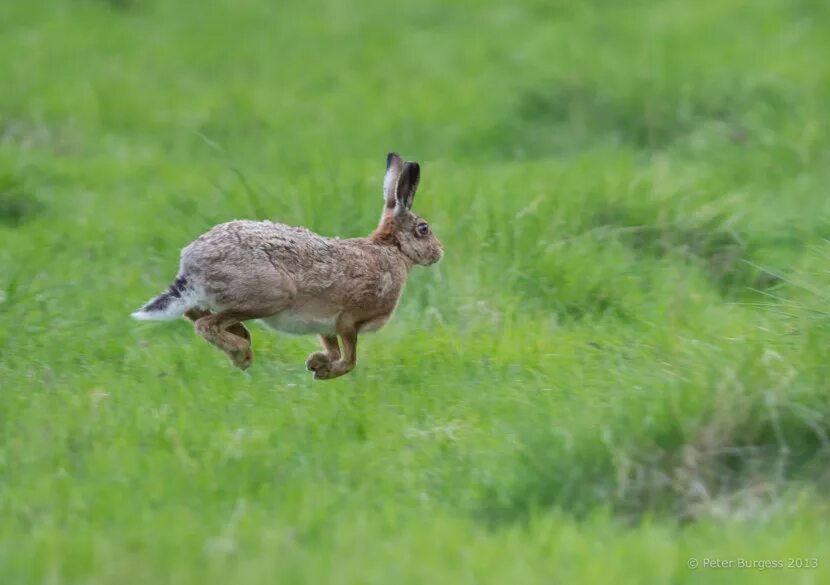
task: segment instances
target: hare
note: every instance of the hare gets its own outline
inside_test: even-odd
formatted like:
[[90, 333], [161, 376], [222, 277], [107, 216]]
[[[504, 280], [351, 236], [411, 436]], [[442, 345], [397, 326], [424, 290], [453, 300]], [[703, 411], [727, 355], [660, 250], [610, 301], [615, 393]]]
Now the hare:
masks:
[[251, 336], [243, 321], [258, 320], [270, 328], [294, 334], [319, 334], [324, 351], [310, 354], [305, 364], [316, 379], [332, 379], [350, 372], [356, 365], [357, 334], [379, 330], [394, 312], [411, 268], [416, 264], [426, 266], [440, 261], [444, 249], [426, 221], [410, 211], [421, 174], [418, 162], [404, 162], [396, 152], [388, 154], [383, 186], [384, 208], [378, 227], [366, 238], [342, 239], [325, 238], [305, 229], [266, 221], [236, 220], [213, 227], [182, 250], [179, 273], [167, 291], [149, 301], [143, 308], [131, 315], [138, 320], [173, 320], [183, 315], [194, 322], [196, 333], [227, 353], [237, 368], [248, 369], [253, 359]]

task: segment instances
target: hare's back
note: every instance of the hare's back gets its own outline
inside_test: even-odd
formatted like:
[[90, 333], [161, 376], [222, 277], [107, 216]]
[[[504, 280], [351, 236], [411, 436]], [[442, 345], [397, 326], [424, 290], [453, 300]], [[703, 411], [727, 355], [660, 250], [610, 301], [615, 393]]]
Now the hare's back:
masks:
[[197, 238], [182, 250], [182, 262], [188, 264], [198, 264], [222, 261], [249, 260], [253, 257], [261, 257], [265, 259], [273, 259], [277, 257], [302, 258], [324, 255], [328, 250], [330, 245], [326, 239], [305, 228], [285, 225], [268, 221], [234, 220], [214, 227]]

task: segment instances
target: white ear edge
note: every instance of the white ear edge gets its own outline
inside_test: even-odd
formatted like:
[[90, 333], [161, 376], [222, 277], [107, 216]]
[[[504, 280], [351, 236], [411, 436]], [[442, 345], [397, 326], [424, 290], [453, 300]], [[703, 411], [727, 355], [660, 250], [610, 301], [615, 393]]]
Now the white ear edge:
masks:
[[387, 156], [387, 169], [384, 177], [383, 190], [383, 196], [384, 202], [388, 205], [396, 200], [397, 183], [403, 168], [403, 161], [397, 153], [391, 152]]
[[[390, 190], [394, 189], [396, 181], [391, 166], [386, 172], [384, 179], [383, 188], [383, 198], [385, 202], [389, 198]], [[394, 191], [391, 195], [394, 197]]]

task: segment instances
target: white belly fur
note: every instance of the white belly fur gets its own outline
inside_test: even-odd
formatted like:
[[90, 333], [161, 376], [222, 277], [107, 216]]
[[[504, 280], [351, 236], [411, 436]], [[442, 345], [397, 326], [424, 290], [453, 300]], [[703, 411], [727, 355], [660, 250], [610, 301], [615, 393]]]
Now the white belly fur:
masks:
[[261, 323], [270, 328], [287, 333], [299, 335], [310, 334], [335, 335], [336, 331], [336, 323], [337, 315], [327, 315], [323, 316], [299, 312], [294, 312], [289, 310], [265, 319], [260, 319]]

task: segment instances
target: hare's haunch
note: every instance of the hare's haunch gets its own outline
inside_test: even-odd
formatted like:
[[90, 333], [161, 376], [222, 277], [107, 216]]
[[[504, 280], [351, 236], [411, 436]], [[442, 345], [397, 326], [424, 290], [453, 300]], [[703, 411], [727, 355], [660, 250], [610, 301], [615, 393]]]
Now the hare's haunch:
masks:
[[378, 227], [366, 238], [328, 239], [303, 228], [265, 221], [238, 220], [218, 225], [199, 237], [182, 250], [178, 275], [167, 291], [154, 298], [131, 316], [140, 320], [169, 320], [184, 316], [193, 321], [197, 333], [227, 353], [235, 365], [243, 369], [250, 367], [253, 357], [250, 333], [242, 322], [256, 318], [271, 328], [294, 334], [319, 334], [325, 351], [311, 354], [305, 364], [317, 379], [331, 379], [347, 373], [356, 365], [356, 345], [358, 333], [378, 330], [389, 320], [396, 306], [411, 268], [414, 264], [431, 265], [442, 258], [442, 246], [423, 219], [412, 213], [411, 208], [420, 177], [420, 168], [417, 162], [404, 162], [397, 153], [389, 153], [384, 184], [384, 210]]

